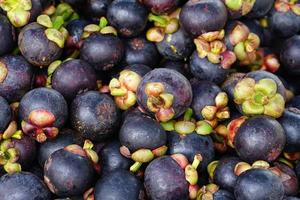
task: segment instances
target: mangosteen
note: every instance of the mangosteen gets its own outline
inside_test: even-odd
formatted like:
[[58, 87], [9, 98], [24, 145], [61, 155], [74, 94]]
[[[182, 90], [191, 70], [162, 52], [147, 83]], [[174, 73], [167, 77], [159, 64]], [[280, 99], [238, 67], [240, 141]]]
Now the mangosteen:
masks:
[[51, 154], [60, 149], [62, 149], [67, 146], [73, 144], [83, 145], [83, 138], [80, 137], [78, 133], [73, 130], [69, 129], [64, 129], [66, 130], [62, 130], [59, 135], [55, 138], [51, 140], [48, 140], [40, 145], [38, 153], [38, 161], [41, 167], [42, 166], [43, 168], [45, 161], [49, 158]]
[[183, 28], [193, 37], [197, 37], [204, 33], [208, 32], [217, 31], [221, 30], [225, 25], [227, 20], [227, 10], [225, 6], [221, 0], [204, 0], [199, 1], [189, 0], [182, 8], [180, 15], [180, 23]]
[[218, 162], [213, 174], [213, 178], [215, 183], [222, 188], [232, 192], [234, 191], [235, 183], [236, 185], [237, 176], [235, 173], [235, 168], [238, 163], [242, 161], [237, 157], [225, 157], [221, 159]]
[[152, 13], [160, 15], [163, 14], [169, 13], [173, 11], [179, 6], [180, 0], [140, 0], [140, 2], [148, 8]]
[[166, 133], [157, 121], [146, 115], [138, 112], [132, 112], [126, 116], [124, 120], [121, 128], [119, 134], [119, 139], [122, 146], [120, 149], [121, 154], [132, 159], [137, 162], [129, 169], [134, 172], [138, 170], [142, 163], [150, 162], [155, 156], [159, 156], [166, 153], [166, 143], [167, 137]]
[[183, 75], [176, 71], [171, 69], [162, 68], [158, 68], [151, 71], [144, 76], [141, 81], [138, 87], [137, 94], [137, 100], [139, 105], [147, 112], [156, 117], [158, 121], [166, 122], [173, 118], [179, 117], [190, 106], [192, 99], [192, 91], [191, 86], [189, 82]]
[[121, 145], [119, 141], [113, 141], [104, 146], [100, 153], [101, 161], [102, 174], [106, 174], [113, 171], [121, 169], [128, 170], [132, 163], [132, 161], [128, 158], [124, 157], [120, 152], [120, 149]]
[[252, 169], [248, 170], [240, 175], [237, 180], [235, 187], [234, 193], [236, 200], [259, 200], [268, 199], [277, 200], [283, 199], [284, 193], [284, 188], [278, 176], [269, 170], [265, 169], [264, 169], [254, 168], [256, 169]]
[[47, 188], [44, 184], [38, 177], [31, 173], [27, 172], [18, 172], [20, 173], [9, 174], [3, 175], [0, 179], [0, 197], [1, 199], [10, 200], [39, 200], [37, 199], [44, 200], [50, 200], [52, 199], [50, 191]]
[[298, 35], [295, 36], [286, 40], [283, 45], [281, 49], [280, 56], [280, 60], [282, 63], [283, 67], [287, 73], [293, 76], [295, 76], [300, 75], [300, 60], [297, 53], [300, 49], [300, 36]]
[[164, 58], [176, 61], [181, 60], [187, 60], [188, 58], [192, 53], [194, 49], [194, 46], [193, 41], [183, 28], [181, 28], [175, 32], [171, 34], [165, 34], [164, 38], [161, 42], [157, 42], [156, 45], [159, 52]]
[[127, 65], [138, 64], [143, 64], [149, 66], [153, 68], [154, 67], [158, 64], [160, 57], [155, 45], [144, 38], [142, 37], [134, 37], [136, 38], [129, 39], [126, 41], [125, 50], [124, 61]]
[[299, 26], [300, 20], [300, 14], [298, 6], [298, 1], [294, 1], [276, 0], [274, 4], [273, 8], [270, 12], [268, 19], [268, 23], [272, 32], [278, 36], [281, 37], [286, 38], [291, 37], [295, 35], [299, 32], [300, 28]]
[[33, 71], [31, 66], [22, 56], [18, 56], [9, 55], [2, 57], [0, 59], [0, 71], [2, 72], [0, 76], [0, 95], [6, 99], [10, 102], [16, 102], [20, 100], [26, 92], [30, 90], [33, 75]]
[[98, 17], [101, 17], [106, 16], [107, 10], [109, 5], [111, 4], [112, 0], [88, 0], [83, 2], [85, 3], [84, 4], [83, 11], [85, 15], [86, 16], [90, 19], [95, 20], [100, 18]]
[[263, 17], [268, 14], [269, 11], [271, 10], [274, 3], [274, 0], [255, 0], [254, 3], [255, 1], [254, 5], [251, 10], [246, 16], [249, 18], [259, 18]]
[[198, 188], [197, 183], [198, 180], [197, 167], [201, 159], [196, 157], [195, 158], [196, 162], [192, 165], [188, 163], [187, 159], [181, 154], [175, 154], [171, 156], [165, 156], [157, 158], [150, 163], [147, 167], [145, 171], [145, 178], [144, 183], [147, 194], [150, 199], [157, 200], [175, 200], [190, 199], [188, 198], [195, 199], [196, 197]]
[[249, 72], [246, 76], [239, 80], [234, 87], [234, 101], [242, 114], [251, 116], [258, 115], [263, 115], [270, 116], [276, 118], [281, 117], [284, 111], [285, 106], [286, 90], [281, 80], [275, 75], [269, 72], [264, 71], [260, 71]]
[[[60, 197], [64, 197], [80, 195], [90, 188], [94, 182], [95, 174], [94, 164], [90, 158], [88, 152], [92, 151], [91, 149], [87, 150], [78, 145], [74, 144], [73, 145], [69, 145], [62, 149], [58, 150], [51, 154], [45, 163], [44, 168], [44, 180], [51, 192], [55, 194]], [[94, 151], [93, 157], [94, 161], [98, 161], [98, 156]]]
[[206, 119], [204, 120], [212, 121], [216, 119], [218, 121], [226, 119], [228, 119], [230, 116], [229, 108], [227, 106], [228, 101], [228, 97], [226, 93], [221, 90], [215, 83], [207, 81], [200, 81], [196, 79], [194, 79], [190, 80], [193, 92], [193, 100], [191, 106], [194, 112], [197, 119], [200, 120]]
[[299, 121], [300, 119], [300, 109], [299, 109], [296, 107], [287, 107], [284, 112], [283, 116], [279, 119], [279, 121], [283, 128], [285, 132], [286, 138], [286, 142], [284, 151], [287, 152], [291, 153], [295, 153], [300, 151], [300, 141], [299, 143], [300, 137], [300, 133], [299, 135], [300, 127]]
[[237, 19], [242, 17], [243, 16], [247, 15], [252, 9], [256, 1], [256, 0], [243, 1], [227, 0], [223, 0], [224, 4], [226, 7], [228, 11], [229, 18], [232, 19]]
[[269, 162], [276, 160], [278, 156], [282, 153], [286, 140], [284, 130], [278, 121], [269, 117], [259, 116], [247, 119], [238, 129], [234, 139], [234, 143], [235, 149], [240, 158], [250, 163], [257, 160], [263, 160]]
[[0, 28], [1, 26], [0, 33], [0, 47], [1, 45], [0, 53], [1, 57], [3, 55], [11, 52], [15, 46], [16, 41], [15, 31], [13, 27], [10, 23], [8, 19], [2, 14], [0, 14]]
[[12, 115], [13, 114], [10, 107], [10, 106], [6, 100], [5, 98], [4, 100], [4, 98], [0, 96], [0, 133], [3, 134], [6, 130], [8, 128], [10, 121], [11, 123]]
[[24, 95], [20, 102], [19, 109], [19, 118], [21, 121], [22, 129], [24, 133], [29, 135], [35, 139], [39, 142], [45, 142], [47, 138], [53, 138], [57, 136], [60, 128], [62, 128], [66, 122], [68, 117], [68, 107], [66, 102], [64, 98], [60, 93], [55, 90], [47, 88], [38, 88], [30, 91]]
[[93, 67], [89, 65], [86, 61], [78, 59], [74, 59], [61, 63], [53, 73], [52, 78], [51, 85], [52, 83], [52, 88], [56, 90], [62, 94], [66, 100], [71, 101], [76, 97], [76, 95], [84, 92], [90, 90], [96, 89], [97, 85], [97, 78], [96, 73]]
[[88, 91], [88, 92], [78, 95], [73, 101], [71, 105], [70, 112], [70, 119], [72, 127], [81, 134], [82, 137], [95, 141], [100, 142], [104, 139], [112, 137], [117, 129], [119, 125], [120, 114], [118, 109], [116, 105], [113, 100], [109, 96], [105, 94], [101, 94], [95, 91]]
[[80, 51], [80, 58], [86, 61], [97, 70], [100, 71], [106, 71], [110, 70], [114, 67], [122, 60], [124, 53], [124, 45], [122, 41], [122, 40], [117, 37], [110, 34], [92, 33], [88, 38], [84, 40], [83, 44]]
[[98, 180], [95, 186], [94, 190], [94, 194], [95, 200], [107, 200], [111, 199], [126, 200], [133, 200], [142, 199], [144, 196], [143, 186], [140, 180], [133, 174], [123, 169], [119, 169], [112, 172], [106, 174]]
[[119, 108], [123, 110], [127, 110], [136, 104], [137, 97], [136, 96], [137, 88], [140, 83], [141, 80], [144, 75], [151, 71], [151, 68], [145, 65], [139, 64], [133, 64], [135, 65], [130, 65], [125, 67], [118, 75], [118, 77], [112, 79], [109, 84], [110, 93], [114, 98], [115, 102]]
[[33, 65], [40, 67], [45, 67], [49, 65], [54, 61], [58, 59], [61, 56], [62, 50], [55, 42], [49, 40], [46, 35], [45, 32], [45, 28], [41, 25], [35, 22], [33, 22], [24, 27], [21, 31], [18, 38], [18, 45], [20, 50], [22, 54], [26, 59], [29, 62]]
[[107, 17], [110, 24], [116, 28], [121, 36], [126, 37], [133, 37], [138, 35], [143, 32], [147, 24], [148, 11], [147, 10], [142, 4], [140, 4], [138, 0], [114, 0], [109, 6], [107, 12]]

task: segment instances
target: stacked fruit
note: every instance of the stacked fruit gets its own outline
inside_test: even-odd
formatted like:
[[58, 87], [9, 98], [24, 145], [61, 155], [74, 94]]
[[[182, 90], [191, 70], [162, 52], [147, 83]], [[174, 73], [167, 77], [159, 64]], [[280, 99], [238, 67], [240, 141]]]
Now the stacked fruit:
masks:
[[299, 186], [300, 173], [300, 1], [296, 0], [60, 0], [0, 0], [0, 200], [186, 200], [300, 200]]

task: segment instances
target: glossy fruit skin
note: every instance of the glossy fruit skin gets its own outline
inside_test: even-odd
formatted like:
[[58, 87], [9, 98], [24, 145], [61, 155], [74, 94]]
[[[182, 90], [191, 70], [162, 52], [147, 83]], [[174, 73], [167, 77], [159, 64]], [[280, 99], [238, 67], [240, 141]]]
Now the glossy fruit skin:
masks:
[[274, 3], [274, 0], [256, 0], [253, 7], [250, 12], [246, 16], [249, 18], [259, 18], [265, 16], [271, 9]]
[[186, 77], [188, 78], [189, 76], [188, 71], [188, 67], [186, 63], [181, 61], [164, 60], [160, 63], [160, 67], [163, 68], [165, 68], [172, 69], [180, 73]]
[[191, 83], [193, 94], [193, 100], [191, 106], [193, 110], [193, 112], [198, 120], [200, 120], [204, 119], [201, 113], [202, 109], [206, 106], [215, 106], [215, 97], [221, 92], [222, 92], [220, 88], [215, 83], [207, 81], [200, 81], [197, 79], [191, 79]]
[[295, 153], [300, 151], [300, 141], [299, 143], [300, 137], [300, 126], [299, 122], [300, 118], [300, 109], [299, 109], [295, 107], [290, 107], [286, 108], [283, 115], [279, 120], [279, 121], [283, 128], [285, 132], [286, 138], [286, 142], [284, 151], [286, 152]]
[[226, 190], [220, 189], [218, 191], [213, 194], [213, 200], [235, 200], [234, 195]]
[[291, 196], [286, 196], [288, 197], [284, 197], [283, 200], [300, 200], [300, 198]]
[[167, 133], [168, 135], [168, 151], [170, 155], [175, 154], [182, 154], [186, 156], [190, 163], [192, 163], [196, 154], [201, 154], [201, 155], [203, 159], [200, 164], [198, 168], [199, 171], [203, 171], [206, 170], [207, 165], [212, 161], [215, 156], [215, 152], [212, 139], [208, 136], [202, 136], [196, 133], [192, 133], [185, 136], [181, 136], [176, 132], [172, 131]]
[[185, 30], [193, 37], [197, 37], [204, 33], [214, 31], [218, 31], [222, 29], [225, 25], [227, 20], [227, 10], [225, 6], [222, 1], [218, 0], [209, 0], [199, 1], [189, 0], [183, 7], [180, 14], [180, 23]]
[[171, 60], [177, 61], [187, 59], [192, 53], [195, 48], [193, 41], [187, 33], [183, 28], [180, 28], [179, 30], [174, 33], [165, 35], [163, 41], [156, 43], [157, 48], [160, 54], [165, 58]]
[[95, 175], [95, 171], [93, 167], [92, 162], [86, 157], [70, 152], [65, 149], [60, 149], [51, 154], [45, 163], [44, 168], [44, 180], [51, 191], [53, 193], [60, 197], [64, 197], [80, 195], [82, 194], [91, 187], [94, 181]]
[[300, 50], [300, 36], [298, 35], [286, 40], [283, 45], [281, 49], [280, 58], [281, 63], [282, 61], [282, 65], [286, 72], [291, 75], [296, 75], [294, 76], [300, 75], [300, 59], [297, 52], [299, 52]]
[[113, 171], [122, 169], [127, 170], [128, 170], [132, 163], [132, 161], [122, 155], [121, 156], [120, 149], [121, 145], [119, 141], [114, 141], [104, 146], [99, 155], [101, 159], [101, 166], [102, 174], [106, 174]]
[[30, 17], [29, 22], [32, 22], [36, 20], [36, 19], [41, 13], [43, 11], [42, 2], [41, 0], [31, 0], [32, 6], [31, 10], [30, 11]]
[[128, 171], [121, 169], [117, 170], [109, 173], [100, 178], [96, 184], [94, 193], [95, 197], [95, 200], [108, 200], [112, 199], [125, 200], [134, 200], [139, 199], [139, 198], [142, 194], [143, 190], [143, 186], [139, 179], [133, 174]]
[[23, 135], [21, 139], [12, 139], [12, 144], [14, 147], [14, 148], [18, 150], [20, 155], [19, 154], [19, 159], [16, 161], [22, 166], [22, 170], [26, 170], [31, 168], [34, 161], [36, 157], [37, 152], [38, 152], [35, 141], [28, 136], [24, 135]]
[[152, 82], [159, 82], [165, 85], [166, 91], [174, 96], [174, 101], [172, 107], [175, 112], [175, 118], [181, 115], [190, 106], [192, 99], [192, 92], [191, 87], [189, 82], [183, 75], [176, 71], [171, 69], [161, 68], [157, 68], [146, 74], [143, 78], [138, 87], [137, 94], [138, 99], [138, 103], [145, 111], [150, 112], [147, 108], [147, 96], [145, 92], [145, 87], [147, 83]]
[[20, 102], [19, 109], [19, 119], [24, 121], [29, 122], [29, 116], [31, 112], [37, 109], [43, 109], [53, 114], [55, 118], [55, 123], [54, 121], [53, 126], [61, 129], [66, 122], [68, 117], [68, 109], [67, 104], [65, 100], [61, 94], [55, 90], [48, 88], [37, 88], [30, 91], [24, 95]]
[[270, 28], [274, 34], [275, 34], [280, 37], [287, 38], [291, 37], [297, 34], [297, 31], [298, 33], [300, 29], [299, 26], [300, 20], [300, 16], [297, 15], [290, 10], [286, 12], [283, 12], [277, 11], [274, 7], [270, 12], [269, 18], [268, 19]]
[[69, 55], [71, 55], [72, 54], [74, 50], [79, 50], [82, 44], [82, 37], [81, 39], [84, 30], [82, 29], [89, 24], [88, 21], [87, 21], [83, 19], [76, 19], [71, 21], [67, 24], [66, 28], [68, 31], [69, 35], [66, 41], [64, 50], [64, 54]]
[[258, 169], [252, 169], [248, 170], [240, 175], [237, 180], [234, 193], [236, 200], [263, 200], [268, 199], [279, 200], [283, 198], [284, 194], [284, 189], [282, 184], [280, 180], [277, 175], [270, 171], [265, 169], [260, 169], [256, 168]]
[[78, 131], [83, 137], [91, 140], [99, 142], [105, 139], [109, 138], [113, 136], [118, 127], [119, 123], [120, 114], [118, 109], [112, 98], [105, 94], [101, 94], [95, 91], [89, 91], [77, 96], [73, 101], [71, 105], [70, 114], [70, 118], [71, 124], [74, 130]]
[[91, 19], [99, 20], [99, 18], [106, 15], [108, 7], [111, 4], [112, 0], [86, 0], [84, 4], [84, 9], [83, 9], [85, 16], [86, 16]]
[[286, 196], [290, 196], [297, 195], [298, 191], [298, 186], [299, 186], [296, 174], [293, 168], [291, 168], [288, 166], [284, 164], [277, 162], [275, 163], [274, 164], [274, 168], [279, 169], [280, 173], [280, 178], [284, 187], [285, 194]]
[[18, 45], [20, 50], [22, 54], [26, 59], [27, 61], [33, 65], [40, 67], [45, 67], [49, 65], [60, 57], [62, 53], [62, 49], [53, 42], [49, 40], [46, 36], [44, 32], [44, 27], [35, 22], [34, 22], [25, 26], [21, 31], [18, 38]]
[[54, 73], [52, 77], [52, 88], [56, 90], [62, 94], [66, 100], [70, 101], [74, 99], [76, 95], [85, 91], [96, 89], [97, 85], [97, 78], [96, 73], [93, 67], [83, 60], [77, 59], [67, 61], [61, 64], [57, 70]]
[[139, 149], [148, 149], [153, 150], [166, 144], [167, 138], [166, 132], [162, 128], [159, 123], [150, 117], [144, 114], [134, 112], [126, 116], [124, 121], [119, 132], [119, 137], [120, 143], [128, 148], [132, 153]]
[[41, 180], [36, 176], [31, 173], [27, 172], [21, 172], [19, 173], [9, 174], [3, 175], [0, 179], [0, 197], [1, 199], [10, 200], [25, 200], [23, 199], [30, 200], [51, 200], [51, 194], [50, 192]]
[[146, 8], [136, 0], [114, 0], [109, 6], [107, 12], [107, 18], [111, 25], [117, 29], [121, 36], [126, 37], [133, 37], [139, 35], [145, 28], [147, 24], [147, 22], [148, 12]]
[[142, 64], [147, 65], [151, 67], [156, 67], [159, 61], [160, 57], [155, 45], [144, 38], [142, 37], [136, 37], [134, 38], [128, 39], [125, 44], [125, 53], [123, 62], [124, 62], [129, 65], [134, 64]]
[[80, 135], [73, 130], [69, 129], [64, 129], [66, 130], [62, 130], [59, 135], [55, 138], [51, 140], [48, 140], [40, 145], [38, 153], [38, 161], [41, 167], [44, 167], [44, 165], [46, 161], [50, 156], [51, 154], [60, 149], [62, 149], [67, 146], [73, 144], [83, 145], [83, 139], [80, 137], [78, 136]]
[[8, 55], [0, 58], [0, 63], [3, 63], [6, 67], [8, 71], [8, 73], [6, 77], [2, 83], [0, 83], [0, 96], [4, 97], [7, 101], [11, 102], [15, 102], [20, 100], [26, 92], [30, 90], [33, 76], [33, 70], [31, 65], [21, 56], [18, 56]]
[[0, 133], [3, 133], [6, 129], [10, 122], [12, 117], [12, 112], [10, 107], [8, 103], [4, 98], [0, 96]]
[[14, 47], [16, 42], [14, 41], [16, 40], [15, 35], [15, 31], [13, 27], [5, 15], [0, 14], [0, 47], [1, 45], [0, 54], [1, 56], [8, 53], [12, 51]]
[[106, 71], [110, 70], [115, 66], [122, 60], [124, 52], [124, 47], [123, 43], [119, 38], [112, 35], [103, 35], [99, 33], [94, 33], [84, 41], [80, 53], [80, 58], [86, 61], [97, 70], [100, 71]]
[[234, 139], [234, 143], [236, 151], [240, 158], [250, 163], [251, 163], [257, 160], [264, 160], [268, 162], [272, 162], [279, 156], [283, 149], [286, 141], [286, 137], [283, 129], [279, 122], [272, 118], [261, 116], [257, 116], [259, 117], [254, 117], [250, 118], [243, 123], [237, 131], [237, 133]]
[[245, 75], [244, 73], [231, 73], [222, 84], [221, 87], [222, 90], [228, 95], [230, 103], [233, 105], [234, 105], [234, 89], [236, 85]]
[[214, 172], [214, 178], [213, 178], [215, 183], [222, 188], [223, 188], [231, 192], [233, 192], [238, 176], [234, 173], [234, 169], [237, 163], [241, 162], [241, 160], [237, 157], [225, 157], [221, 159], [220, 159]]
[[152, 13], [160, 15], [161, 14], [169, 13], [175, 10], [176, 8], [179, 4], [180, 0], [140, 0], [140, 2], [146, 6]]
[[204, 80], [214, 82], [215, 84], [219, 84], [223, 82], [225, 80], [228, 73], [229, 72], [220, 65], [221, 64], [214, 64], [210, 62], [209, 62], [207, 58], [201, 59], [203, 58], [200, 58], [197, 51], [194, 51], [190, 58], [189, 64], [190, 70], [193, 76], [201, 80]]
[[185, 178], [184, 170], [180, 168], [176, 161], [169, 156], [165, 156], [154, 159], [148, 166], [145, 171], [145, 181], [144, 183], [147, 194], [151, 200], [179, 200], [188, 199], [188, 183]]

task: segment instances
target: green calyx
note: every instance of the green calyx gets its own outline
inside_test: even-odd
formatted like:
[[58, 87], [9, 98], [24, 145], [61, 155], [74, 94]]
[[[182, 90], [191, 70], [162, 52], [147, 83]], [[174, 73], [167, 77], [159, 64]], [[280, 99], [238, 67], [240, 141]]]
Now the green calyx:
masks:
[[99, 156], [98, 155], [93, 149], [94, 145], [93, 144], [90, 140], [85, 140], [84, 144], [83, 149], [85, 152], [87, 156], [92, 162], [92, 163], [97, 164], [98, 164], [99, 160]]
[[48, 39], [56, 44], [61, 48], [65, 47], [64, 46], [65, 40], [66, 40], [68, 36], [68, 32], [67, 31], [63, 26], [64, 22], [64, 18], [60, 16], [56, 17], [54, 21], [47, 15], [40, 15], [37, 19], [37, 23], [45, 27], [45, 34]]
[[171, 17], [164, 15], [155, 15], [152, 13], [150, 13], [148, 17], [148, 19], [150, 22], [154, 22], [155, 27], [158, 27], [163, 28], [165, 33], [167, 34], [171, 34], [175, 32], [179, 29], [179, 22], [177, 18]]
[[84, 31], [82, 35], [82, 38], [87, 38], [93, 33], [100, 32], [102, 34], [112, 34], [116, 36], [117, 36], [117, 31], [114, 27], [110, 26], [108, 26], [108, 21], [105, 17], [101, 17], [98, 25], [96, 24], [90, 24], [84, 27]]
[[159, 157], [165, 155], [167, 151], [167, 146], [162, 146], [153, 150], [147, 149], [140, 149], [136, 151], [130, 155], [131, 159], [135, 161], [135, 163], [130, 167], [130, 171], [133, 172], [137, 172], [142, 165], [143, 163], [147, 163], [152, 161], [155, 157]]
[[11, 23], [16, 27], [21, 27], [25, 25], [29, 22], [30, 16], [30, 11], [32, 7], [32, 5], [31, 0], [2, 0], [4, 1], [0, 1], [0, 6], [3, 10], [7, 12], [7, 16]]
[[282, 95], [277, 92], [277, 85], [275, 81], [271, 79], [266, 78], [261, 80], [256, 83], [254, 79], [250, 78], [246, 78], [237, 83], [234, 89], [234, 102], [241, 106], [243, 112], [248, 115], [262, 115], [262, 114], [276, 118], [280, 117], [284, 110], [285, 105], [285, 101]]
[[241, 9], [243, 4], [243, 0], [225, 0], [225, 5], [231, 10], [237, 11]]
[[213, 194], [219, 190], [219, 186], [215, 185], [217, 184], [209, 183], [211, 184], [205, 185], [201, 188], [198, 190], [197, 195], [197, 200], [212, 200], [214, 199], [214, 195]]
[[46, 87], [51, 88], [52, 82], [52, 77], [54, 72], [59, 68], [62, 63], [62, 61], [58, 60], [57, 60], [53, 62], [49, 65], [47, 73], [48, 75], [46, 85]]
[[225, 0], [225, 4], [230, 10], [235, 11], [241, 11], [242, 15], [245, 15], [251, 11], [254, 5], [255, 1], [256, 0]]
[[11, 139], [5, 139], [1, 141], [0, 146], [0, 165], [2, 165], [4, 169], [7, 173], [11, 173], [20, 172], [21, 170], [21, 165], [18, 163], [17, 162], [19, 158], [19, 152], [15, 147], [14, 149], [14, 145]]
[[193, 163], [191, 164], [186, 165], [185, 168], [185, 177], [187, 182], [191, 185], [196, 185], [198, 181], [198, 174], [197, 169], [201, 162], [203, 158], [202, 158], [201, 154], [196, 154], [194, 157]]
[[212, 161], [207, 167], [207, 171], [209, 175], [210, 180], [213, 180], [215, 170], [218, 164], [218, 161]]

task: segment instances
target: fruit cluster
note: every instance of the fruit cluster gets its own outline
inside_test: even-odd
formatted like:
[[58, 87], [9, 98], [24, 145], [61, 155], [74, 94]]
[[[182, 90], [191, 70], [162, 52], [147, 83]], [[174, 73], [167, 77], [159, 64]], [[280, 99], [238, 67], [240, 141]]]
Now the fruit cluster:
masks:
[[0, 0], [0, 200], [300, 200], [300, 0]]

